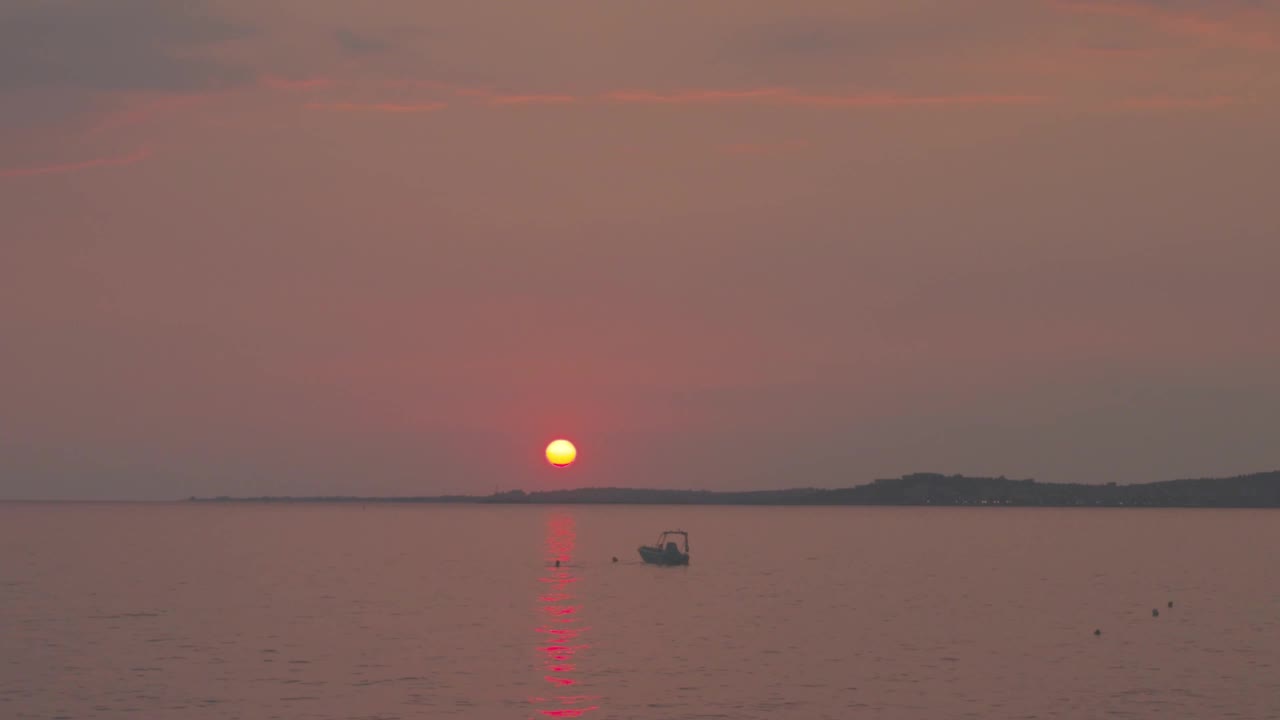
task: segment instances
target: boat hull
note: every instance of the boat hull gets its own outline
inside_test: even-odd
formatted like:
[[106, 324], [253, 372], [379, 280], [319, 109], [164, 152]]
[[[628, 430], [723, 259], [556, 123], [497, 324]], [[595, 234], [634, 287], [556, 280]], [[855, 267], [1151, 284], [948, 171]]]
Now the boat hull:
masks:
[[649, 564], [673, 566], [678, 565], [688, 565], [689, 561], [689, 556], [685, 553], [667, 551], [651, 546], [640, 546], [638, 551], [643, 561]]

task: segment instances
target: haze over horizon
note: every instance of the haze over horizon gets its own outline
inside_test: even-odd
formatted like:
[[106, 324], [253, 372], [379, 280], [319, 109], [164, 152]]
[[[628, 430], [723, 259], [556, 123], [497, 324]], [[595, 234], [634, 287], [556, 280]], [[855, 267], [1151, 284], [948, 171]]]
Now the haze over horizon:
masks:
[[[395, 0], [362, 6], [330, 0], [81, 3], [19, 0], [0, 7], [0, 499], [166, 499], [196, 495], [422, 495], [599, 486], [751, 489], [849, 485], [919, 471], [1034, 478], [1043, 482], [1137, 482], [1248, 473], [1280, 467], [1275, 435], [1280, 423], [1280, 207], [1280, 5], [1252, 0], [801, 0], [794, 2], [439, 4]], [[560, 472], [545, 465], [543, 446], [559, 435], [578, 445], [578, 463]]]

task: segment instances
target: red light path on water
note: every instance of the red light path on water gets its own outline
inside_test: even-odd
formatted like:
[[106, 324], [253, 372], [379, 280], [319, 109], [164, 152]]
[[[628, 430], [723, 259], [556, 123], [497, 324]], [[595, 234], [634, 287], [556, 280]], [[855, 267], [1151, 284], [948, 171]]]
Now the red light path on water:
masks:
[[[573, 574], [572, 562], [576, 539], [575, 521], [570, 514], [554, 514], [547, 520], [546, 555], [547, 572], [538, 580], [549, 587], [539, 596], [541, 624], [535, 629], [545, 642], [537, 647], [542, 654], [543, 681], [558, 689], [579, 686], [580, 680], [575, 675], [579, 670], [578, 654], [590, 647], [580, 639], [590, 628], [580, 624], [582, 609], [571, 590], [580, 579]], [[558, 695], [551, 697], [533, 697], [530, 702], [557, 706], [536, 709], [540, 716], [552, 718], [577, 718], [598, 709], [597, 696], [585, 695]]]

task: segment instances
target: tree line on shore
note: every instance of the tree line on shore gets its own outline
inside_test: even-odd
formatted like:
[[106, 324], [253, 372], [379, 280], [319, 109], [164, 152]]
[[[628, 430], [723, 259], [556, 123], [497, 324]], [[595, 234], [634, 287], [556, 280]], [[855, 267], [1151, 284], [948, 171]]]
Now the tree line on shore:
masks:
[[402, 497], [317, 496], [313, 497], [238, 497], [188, 498], [198, 502], [296, 502], [556, 504], [786, 505], [997, 506], [1050, 507], [1280, 507], [1280, 470], [1225, 478], [1198, 478], [1136, 484], [1039, 483], [1034, 480], [917, 473], [845, 488], [805, 488], [753, 491], [724, 491], [601, 487], [529, 492], [517, 490], [482, 496], [457, 495]]

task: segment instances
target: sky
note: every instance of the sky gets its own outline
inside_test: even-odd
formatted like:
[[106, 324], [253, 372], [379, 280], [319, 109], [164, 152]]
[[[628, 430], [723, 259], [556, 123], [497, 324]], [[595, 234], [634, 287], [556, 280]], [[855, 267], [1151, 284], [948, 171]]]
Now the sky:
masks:
[[[1280, 204], [1280, 3], [1269, 0], [853, 0], [539, 3], [299, 0], [118, 0], [108, 3], [14, 0], [0, 5], [0, 498], [167, 499], [198, 495], [402, 495], [610, 485], [722, 489], [850, 485], [921, 470], [1077, 482], [1136, 482], [1280, 468]], [[565, 471], [547, 467], [542, 448], [558, 435], [577, 442], [580, 461]]]

